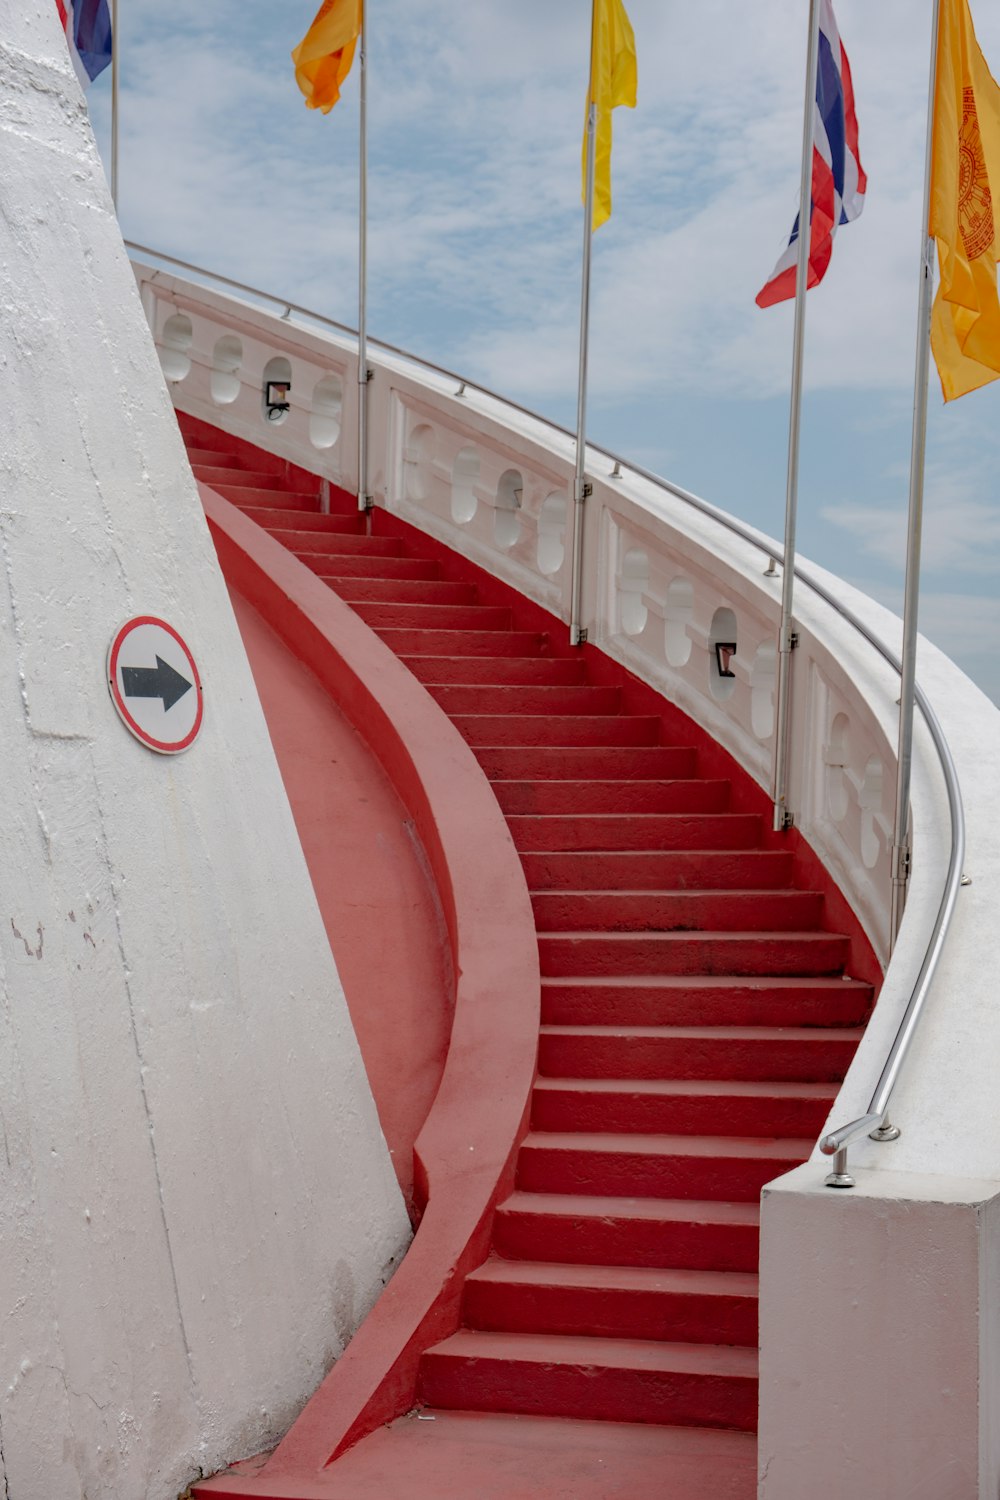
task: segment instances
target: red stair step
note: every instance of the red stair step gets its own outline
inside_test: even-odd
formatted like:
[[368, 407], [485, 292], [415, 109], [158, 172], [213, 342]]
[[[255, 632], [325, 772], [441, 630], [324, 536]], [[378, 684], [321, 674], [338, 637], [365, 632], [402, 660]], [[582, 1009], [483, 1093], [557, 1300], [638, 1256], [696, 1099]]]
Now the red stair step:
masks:
[[594, 1077], [542, 1077], [534, 1084], [531, 1119], [533, 1130], [563, 1133], [574, 1131], [609, 1133], [733, 1135], [748, 1137], [816, 1137], [821, 1131], [838, 1092], [836, 1083], [771, 1081]]
[[447, 684], [429, 686], [428, 691], [449, 715], [549, 715], [568, 716], [613, 715], [618, 712], [621, 692], [615, 688], [588, 686], [483, 684], [479, 685]]
[[660, 719], [654, 716], [514, 714], [504, 715], [453, 715], [453, 721], [470, 745], [529, 744], [564, 745], [632, 745], [655, 744], [660, 728]]
[[585, 778], [636, 780], [693, 778], [696, 770], [697, 754], [693, 748], [655, 745], [637, 746], [476, 746], [473, 751], [488, 777], [498, 780], [546, 779], [579, 781]]
[[662, 1344], [651, 1341], [586, 1338], [580, 1336], [484, 1333], [464, 1329], [426, 1352], [420, 1364], [419, 1397], [436, 1406], [664, 1424], [714, 1426], [752, 1431], [756, 1421], [757, 1359], [755, 1350], [691, 1344]]
[[400, 659], [427, 686], [454, 684], [517, 684], [574, 685], [585, 681], [585, 664], [581, 659], [553, 657], [498, 657], [494, 658], [405, 655]]
[[576, 931], [539, 933], [539, 947], [542, 975], [587, 976], [638, 974], [736, 974], [807, 975], [834, 974], [842, 970], [850, 949], [847, 937], [829, 933], [735, 932], [694, 933], [690, 932], [648, 933]]
[[324, 581], [345, 601], [354, 604], [360, 601], [431, 604], [472, 604], [477, 592], [474, 586], [440, 579], [402, 579], [345, 575], [324, 574]]
[[550, 649], [549, 638], [545, 632], [515, 631], [436, 629], [424, 629], [418, 634], [404, 627], [377, 627], [373, 629], [383, 642], [401, 658], [419, 648], [420, 653], [474, 658], [504, 656], [517, 658], [530, 657], [545, 653]]
[[222, 467], [237, 469], [242, 468], [241, 461], [237, 455], [208, 447], [187, 445], [187, 453], [189, 462], [193, 469], [199, 466]]
[[772, 890], [787, 886], [792, 874], [792, 855], [779, 851], [658, 851], [634, 850], [617, 852], [522, 852], [521, 858], [529, 888], [535, 891], [559, 889], [569, 891], [603, 890], [654, 891]]
[[[355, 553], [339, 553], [333, 556], [315, 555], [307, 560], [311, 570], [324, 577], [349, 578], [394, 579], [404, 580], [419, 579], [433, 580], [441, 578], [442, 570], [437, 562], [407, 556], [386, 554], [383, 550], [373, 554], [367, 550]], [[327, 517], [303, 517], [302, 521], [318, 522], [327, 521]], [[323, 529], [320, 525], [309, 529]], [[370, 541], [387, 539], [366, 539]]]
[[390, 537], [382, 538], [368, 537], [362, 533], [345, 532], [331, 537], [329, 542], [337, 550], [327, 553], [292, 549], [295, 555], [313, 572], [321, 577], [336, 575], [346, 558], [363, 558], [381, 563], [385, 559], [402, 557], [404, 552], [403, 544], [399, 539]]
[[494, 1225], [493, 1248], [505, 1257], [601, 1264], [756, 1271], [758, 1257], [759, 1203], [529, 1192], [518, 1189], [497, 1208]]
[[347, 537], [363, 542], [366, 550], [370, 549], [371, 538], [364, 536], [363, 517], [343, 517], [333, 518], [340, 524], [320, 530], [280, 528], [271, 529], [271, 536], [299, 557], [315, 554], [328, 555], [338, 553]]
[[270, 509], [278, 508], [293, 513], [304, 512], [321, 513], [320, 497], [315, 493], [263, 487], [254, 487], [228, 482], [216, 482], [211, 487], [214, 491], [243, 510], [251, 512], [261, 508]]
[[718, 813], [697, 815], [679, 814], [596, 814], [535, 816], [511, 814], [507, 819], [516, 847], [521, 851], [569, 851], [684, 850], [717, 849], [736, 850], [752, 848], [759, 842], [762, 820], [759, 814]]
[[856, 1028], [682, 1027], [559, 1026], [543, 1025], [540, 1030], [539, 1071], [548, 1076], [580, 1078], [630, 1078], [800, 1080], [815, 1082], [839, 1082], [845, 1074], [863, 1032]]
[[795, 890], [771, 891], [633, 891], [610, 888], [596, 891], [532, 891], [532, 903], [538, 931], [674, 931], [807, 932], [819, 926], [823, 909], [823, 897], [818, 893]]
[[[227, 464], [213, 465], [199, 463], [192, 466], [196, 479], [214, 488], [220, 483], [232, 488], [246, 488], [258, 491], [286, 491], [287, 487], [284, 476], [273, 472], [248, 470], [240, 466], [235, 467]], [[318, 485], [314, 497], [317, 507], [319, 503]]]
[[614, 975], [602, 977], [544, 977], [542, 985], [542, 1019], [551, 1024], [693, 1025], [858, 1026], [867, 1018], [872, 1003], [872, 988], [866, 982], [835, 977], [786, 977], [719, 975], [649, 976]]
[[757, 1277], [751, 1273], [633, 1267], [591, 1266], [491, 1259], [466, 1279], [462, 1322], [469, 1328], [506, 1332], [546, 1333], [713, 1343], [757, 1347]]
[[611, 1132], [531, 1132], [525, 1137], [518, 1154], [516, 1187], [537, 1192], [709, 1199], [739, 1202], [756, 1201], [763, 1186], [809, 1158], [814, 1138], [769, 1139], [682, 1135], [622, 1135]]
[[443, 604], [401, 604], [374, 602], [357, 603], [356, 613], [373, 628], [381, 630], [392, 628], [409, 630], [411, 645], [420, 642], [423, 632], [451, 628], [476, 632], [491, 630], [501, 632], [510, 629], [512, 614], [511, 607], [476, 604], [451, 605]]
[[305, 512], [292, 512], [274, 507], [255, 507], [246, 512], [258, 524], [270, 531], [287, 530], [293, 519], [296, 532], [307, 531], [340, 534], [360, 534], [363, 530], [355, 516], [339, 513]]
[[664, 780], [651, 781], [625, 780], [502, 780], [492, 777], [495, 795], [505, 813], [542, 816], [582, 813], [650, 814], [668, 812], [722, 812], [729, 806], [731, 783], [726, 779]]

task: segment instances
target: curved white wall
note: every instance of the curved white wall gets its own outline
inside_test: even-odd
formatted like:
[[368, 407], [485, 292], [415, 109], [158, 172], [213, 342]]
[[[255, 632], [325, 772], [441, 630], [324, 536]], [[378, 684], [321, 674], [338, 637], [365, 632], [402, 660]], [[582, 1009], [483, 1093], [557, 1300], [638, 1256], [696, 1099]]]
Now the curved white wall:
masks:
[[[146, 326], [52, 0], [0, 0], [0, 154], [4, 163], [0, 234], [0, 722], [0, 1139], [0, 1482], [16, 1500], [172, 1500], [198, 1473], [265, 1446], [282, 1432], [371, 1304], [406, 1242], [409, 1230], [258, 702]], [[166, 617], [188, 638], [203, 675], [206, 709], [201, 739], [178, 758], [156, 757], [132, 739], [114, 713], [105, 682], [105, 653], [116, 625], [145, 611]]]

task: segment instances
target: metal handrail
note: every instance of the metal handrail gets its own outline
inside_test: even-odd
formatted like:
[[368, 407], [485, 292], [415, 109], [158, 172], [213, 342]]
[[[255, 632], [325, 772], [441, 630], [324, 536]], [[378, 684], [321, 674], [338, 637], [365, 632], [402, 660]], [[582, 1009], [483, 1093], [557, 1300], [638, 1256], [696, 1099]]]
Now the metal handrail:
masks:
[[[951, 827], [951, 847], [948, 869], [931, 936], [920, 969], [866, 1114], [825, 1135], [819, 1143], [822, 1152], [835, 1158], [826, 1184], [833, 1187], [853, 1187], [854, 1179], [847, 1171], [847, 1148], [864, 1134], [883, 1141], [898, 1138], [899, 1129], [887, 1123], [888, 1105], [927, 1000], [961, 888], [966, 846], [964, 809], [956, 768], [940, 722], [919, 684], [914, 683], [914, 697], [929, 732], [940, 763], [948, 798]], [[604, 448], [588, 444], [591, 450], [612, 463], [611, 477], [621, 477], [623, 469], [660, 487], [783, 565], [784, 549], [736, 518], [660, 476]], [[293, 312], [351, 337], [358, 337], [355, 329], [288, 300], [128, 240], [125, 248], [285, 309], [286, 319]], [[481, 384], [376, 338], [368, 343], [458, 384], [461, 392], [471, 388], [573, 440], [576, 433]], [[794, 576], [857, 631], [897, 674], [902, 675], [902, 660], [849, 608], [799, 563], [793, 568]], [[892, 972], [892, 956], [883, 979], [883, 989]]]

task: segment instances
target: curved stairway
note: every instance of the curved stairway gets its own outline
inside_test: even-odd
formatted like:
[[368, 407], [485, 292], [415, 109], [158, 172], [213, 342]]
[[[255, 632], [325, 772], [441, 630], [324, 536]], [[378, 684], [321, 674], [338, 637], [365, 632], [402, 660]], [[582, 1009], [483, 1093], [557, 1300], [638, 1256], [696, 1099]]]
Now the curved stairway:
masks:
[[859, 1039], [872, 997], [873, 965], [861, 935], [824, 926], [829, 887], [796, 835], [771, 835], [766, 802], [690, 722], [591, 648], [569, 648], [565, 627], [391, 514], [358, 515], [353, 497], [333, 491], [330, 515], [321, 514], [316, 479], [182, 416], [181, 423], [196, 476], [257, 521], [327, 582], [411, 669], [465, 737], [490, 779], [523, 862], [538, 927], [544, 1009], [530, 1131], [519, 1149], [516, 1189], [496, 1212], [491, 1257], [466, 1282], [462, 1328], [423, 1354], [418, 1395], [431, 1408], [752, 1431], [756, 1423], [756, 1272], [759, 1193], [766, 1182], [807, 1158]]

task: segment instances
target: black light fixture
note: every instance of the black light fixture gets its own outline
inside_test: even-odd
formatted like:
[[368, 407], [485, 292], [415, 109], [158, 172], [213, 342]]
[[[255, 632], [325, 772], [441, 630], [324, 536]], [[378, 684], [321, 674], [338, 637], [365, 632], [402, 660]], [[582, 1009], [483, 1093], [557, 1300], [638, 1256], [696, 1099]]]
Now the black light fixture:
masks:
[[265, 407], [268, 421], [275, 421], [289, 411], [290, 407], [289, 397], [291, 388], [291, 381], [272, 381], [268, 380], [265, 387]]
[[716, 641], [714, 645], [718, 674], [720, 678], [734, 678], [736, 674], [730, 669], [730, 662], [737, 653], [737, 643]]

